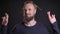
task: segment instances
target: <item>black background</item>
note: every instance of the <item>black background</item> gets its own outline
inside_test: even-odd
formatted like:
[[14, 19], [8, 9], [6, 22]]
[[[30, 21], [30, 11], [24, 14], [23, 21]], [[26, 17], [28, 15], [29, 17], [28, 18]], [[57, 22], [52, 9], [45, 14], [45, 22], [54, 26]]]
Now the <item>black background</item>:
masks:
[[[27, 1], [25, 0], [0, 0], [0, 22], [1, 22], [1, 18], [4, 14], [6, 11], [9, 15], [9, 21], [8, 26], [10, 30], [14, 25], [15, 27], [15, 24], [20, 23], [22, 22], [23, 16], [21, 8], [22, 8], [24, 1]], [[58, 0], [31, 0], [34, 1], [35, 4], [39, 6], [39, 8], [43, 9], [41, 10], [38, 9], [37, 12], [36, 16], [37, 20], [41, 20], [49, 29], [51, 29], [49, 20], [48, 19], [47, 14], [46, 14], [48, 10], [52, 11], [50, 12], [56, 15], [56, 17], [59, 27], [60, 25], [60, 1]], [[1, 15], [1, 13], [2, 13], [2, 14]], [[0, 23], [0, 24], [1, 24], [2, 23]]]

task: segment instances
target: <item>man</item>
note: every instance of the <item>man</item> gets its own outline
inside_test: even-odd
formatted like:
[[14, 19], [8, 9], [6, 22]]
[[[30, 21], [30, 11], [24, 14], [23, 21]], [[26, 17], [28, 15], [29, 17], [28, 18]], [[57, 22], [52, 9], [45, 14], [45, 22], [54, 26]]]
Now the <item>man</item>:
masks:
[[[31, 1], [27, 1], [24, 3], [23, 10], [23, 14], [24, 18], [22, 23], [21, 24], [17, 24], [13, 29], [10, 34], [50, 34], [48, 30], [41, 22], [42, 21], [38, 21], [34, 19], [36, 18], [34, 17], [37, 11], [37, 7], [36, 4], [35, 4]], [[55, 15], [50, 16], [52, 15], [50, 15], [50, 11], [48, 11], [47, 14], [51, 23], [52, 24], [55, 31], [56, 31], [55, 34], [59, 34], [59, 32], [60, 32], [58, 27], [56, 21]], [[2, 25], [4, 25], [2, 29], [3, 29], [2, 32], [3, 34], [7, 34], [7, 27], [9, 15], [8, 15], [6, 12], [4, 17], [2, 17], [3, 21], [2, 20]]]

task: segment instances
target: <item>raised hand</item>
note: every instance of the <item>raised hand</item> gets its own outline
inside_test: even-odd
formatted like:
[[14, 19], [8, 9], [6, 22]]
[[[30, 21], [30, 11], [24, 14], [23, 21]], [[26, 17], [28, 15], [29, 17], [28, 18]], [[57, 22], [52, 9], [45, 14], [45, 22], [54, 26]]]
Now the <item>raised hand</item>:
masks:
[[2, 25], [7, 26], [8, 22], [9, 16], [6, 12], [5, 14], [6, 15], [2, 17]]
[[50, 11], [48, 11], [47, 14], [49, 19], [51, 23], [52, 24], [56, 22], [55, 13], [54, 15], [52, 14], [51, 16]]

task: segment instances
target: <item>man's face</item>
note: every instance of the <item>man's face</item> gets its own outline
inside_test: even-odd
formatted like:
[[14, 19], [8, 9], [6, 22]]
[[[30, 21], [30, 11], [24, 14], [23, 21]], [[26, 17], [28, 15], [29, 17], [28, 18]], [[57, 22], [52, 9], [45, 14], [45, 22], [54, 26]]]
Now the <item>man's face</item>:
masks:
[[23, 11], [25, 19], [30, 19], [31, 20], [34, 16], [36, 13], [36, 9], [33, 4], [29, 3], [25, 5], [24, 8], [24, 13]]

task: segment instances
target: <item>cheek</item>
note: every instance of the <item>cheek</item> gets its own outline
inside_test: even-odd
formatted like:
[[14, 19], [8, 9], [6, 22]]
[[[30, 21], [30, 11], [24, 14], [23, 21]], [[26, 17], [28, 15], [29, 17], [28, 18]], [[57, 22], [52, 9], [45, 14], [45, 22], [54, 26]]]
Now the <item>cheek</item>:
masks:
[[32, 11], [31, 14], [31, 16], [34, 16], [35, 15], [35, 11]]

